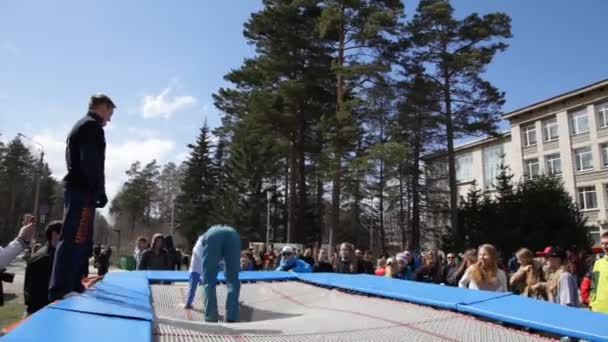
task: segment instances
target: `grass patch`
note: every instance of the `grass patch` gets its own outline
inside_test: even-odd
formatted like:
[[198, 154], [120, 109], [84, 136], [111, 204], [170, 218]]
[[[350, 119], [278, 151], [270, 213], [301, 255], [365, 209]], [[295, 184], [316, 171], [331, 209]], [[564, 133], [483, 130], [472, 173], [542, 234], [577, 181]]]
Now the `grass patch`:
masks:
[[0, 327], [4, 328], [8, 325], [13, 323], [23, 318], [24, 313], [25, 309], [24, 304], [17, 298], [5, 301], [4, 306], [0, 307]]

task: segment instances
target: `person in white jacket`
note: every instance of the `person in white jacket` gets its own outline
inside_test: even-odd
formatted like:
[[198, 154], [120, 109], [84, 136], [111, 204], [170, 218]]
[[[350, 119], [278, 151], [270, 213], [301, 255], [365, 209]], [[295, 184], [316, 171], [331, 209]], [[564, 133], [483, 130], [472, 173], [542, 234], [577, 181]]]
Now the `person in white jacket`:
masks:
[[17, 237], [5, 247], [0, 247], [0, 269], [3, 269], [19, 255], [28, 245], [33, 236], [35, 228], [34, 223], [34, 218], [30, 215], [25, 215], [23, 222], [23, 227], [21, 228]]

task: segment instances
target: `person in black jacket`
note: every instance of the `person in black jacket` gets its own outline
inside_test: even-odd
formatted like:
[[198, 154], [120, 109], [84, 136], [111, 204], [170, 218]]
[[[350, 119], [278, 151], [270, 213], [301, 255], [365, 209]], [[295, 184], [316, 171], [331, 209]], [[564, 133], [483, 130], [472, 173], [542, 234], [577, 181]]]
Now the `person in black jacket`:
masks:
[[174, 245], [173, 239], [171, 235], [166, 235], [164, 238], [164, 247], [167, 252], [169, 257], [170, 269], [173, 270], [180, 270], [181, 258], [181, 253], [180, 255]]
[[362, 266], [362, 273], [369, 274], [374, 274], [375, 269], [374, 265], [371, 260], [372, 260], [372, 255], [371, 251], [367, 250], [366, 249], [360, 261]]
[[92, 240], [95, 209], [105, 207], [108, 201], [105, 190], [105, 176], [104, 172], [106, 143], [103, 128], [111, 119], [115, 106], [111, 99], [107, 95], [99, 94], [91, 97], [87, 114], [77, 122], [68, 135], [66, 151], [66, 161], [68, 173], [64, 179], [65, 187], [64, 203], [65, 207], [65, 215], [62, 230], [62, 239], [58, 244], [54, 262], [49, 291], [50, 300], [62, 299], [66, 294], [73, 292], [84, 292], [84, 287], [81, 283], [82, 277], [88, 273], [88, 260], [93, 251]]
[[336, 273], [343, 273], [358, 274], [363, 273], [363, 265], [361, 260], [355, 254], [355, 250], [353, 245], [345, 242], [340, 245], [339, 256], [340, 260], [338, 262], [336, 269]]
[[334, 272], [333, 266], [330, 262], [329, 259], [329, 255], [326, 249], [320, 249], [318, 257], [318, 261], [314, 264], [313, 271], [313, 272], [318, 273], [327, 273]]
[[45, 230], [47, 243], [33, 254], [26, 267], [24, 285], [24, 302], [26, 306], [26, 311], [29, 316], [50, 303], [49, 299], [48, 290], [56, 247], [59, 241], [62, 225], [62, 221], [53, 221], [47, 225]]

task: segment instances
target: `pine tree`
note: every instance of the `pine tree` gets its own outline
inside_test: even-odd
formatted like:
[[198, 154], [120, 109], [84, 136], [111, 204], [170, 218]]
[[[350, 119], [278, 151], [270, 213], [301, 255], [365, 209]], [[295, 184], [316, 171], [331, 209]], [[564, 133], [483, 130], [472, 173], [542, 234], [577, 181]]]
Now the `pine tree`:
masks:
[[[253, 14], [245, 26], [245, 35], [250, 44], [255, 45], [258, 55], [246, 61], [240, 68], [230, 73], [225, 77], [237, 87], [233, 90], [221, 89], [215, 97], [217, 107], [225, 113], [225, 128], [231, 131], [234, 139], [237, 133], [258, 137], [263, 134], [271, 134], [275, 144], [284, 148], [287, 173], [286, 199], [288, 203], [287, 239], [294, 241], [316, 235], [320, 228], [306, 224], [308, 208], [307, 159], [318, 147], [312, 142], [313, 130], [317, 125], [320, 116], [327, 110], [332, 97], [329, 91], [331, 61], [326, 45], [318, 33], [315, 19], [322, 13], [317, 1], [277, 0], [266, 0], [262, 10]], [[250, 130], [241, 130], [244, 125]]]
[[[409, 180], [407, 187], [411, 193], [411, 225], [408, 247], [414, 251], [420, 247], [421, 231], [422, 195], [423, 191], [421, 182], [422, 168], [422, 158], [431, 151], [430, 147], [436, 142], [438, 121], [435, 114], [438, 110], [437, 91], [433, 83], [429, 82], [419, 73], [415, 73], [411, 79], [406, 79], [398, 84], [399, 91], [403, 94], [399, 100], [397, 117], [392, 126], [392, 140], [408, 148], [407, 158], [401, 161], [398, 171], [398, 176], [401, 188], [406, 174]], [[400, 223], [403, 228], [405, 216], [402, 202], [400, 208]], [[404, 192], [400, 190], [400, 201], [403, 202]]]
[[3, 178], [4, 182], [0, 186], [0, 197], [5, 198], [4, 207], [1, 212], [0, 220], [3, 220], [0, 239], [0, 243], [6, 243], [16, 235], [21, 215], [25, 213], [33, 211], [33, 197], [34, 191], [33, 182], [35, 170], [33, 166], [37, 165], [31, 153], [18, 136], [7, 144], [4, 154], [4, 158], [1, 161], [0, 169], [4, 175]]
[[498, 167], [498, 174], [496, 178], [496, 189], [498, 193], [497, 197], [500, 202], [508, 201], [513, 194], [514, 190], [514, 186], [512, 180], [514, 176], [511, 172], [509, 166], [504, 163], [504, 155], [502, 155]]
[[454, 18], [453, 9], [448, 0], [422, 0], [419, 4], [416, 13], [407, 28], [413, 45], [411, 57], [415, 65], [422, 65], [425, 69], [424, 76], [435, 84], [439, 91], [441, 104], [440, 118], [444, 129], [448, 156], [451, 221], [451, 227], [456, 230], [455, 238], [461, 241], [465, 237], [458, 230], [458, 190], [456, 180], [454, 142], [464, 134], [488, 133], [494, 132], [499, 119], [500, 108], [504, 102], [504, 94], [487, 81], [482, 78], [482, 74], [497, 52], [503, 51], [508, 47], [503, 39], [511, 37], [510, 17], [503, 13], [491, 13], [480, 17], [476, 12], [460, 20]]
[[204, 232], [209, 226], [212, 197], [215, 185], [214, 183], [209, 132], [206, 122], [201, 129], [199, 135], [195, 144], [189, 144], [190, 153], [188, 159], [183, 163], [186, 165], [184, 177], [180, 189], [180, 193], [176, 201], [176, 210], [177, 220], [180, 224], [180, 230], [184, 237], [193, 245], [200, 234]]
[[360, 0], [356, 1], [338, 0], [326, 0], [321, 2], [323, 10], [319, 22], [321, 36], [332, 40], [332, 53], [334, 60], [335, 87], [336, 91], [335, 111], [331, 114], [323, 117], [323, 125], [327, 140], [326, 153], [331, 156], [331, 160], [329, 173], [332, 180], [332, 205], [330, 229], [336, 229], [340, 223], [341, 200], [342, 184], [345, 173], [346, 156], [352, 151], [360, 133], [360, 123], [355, 114], [357, 103], [357, 93], [373, 74], [387, 70], [387, 66], [382, 63], [380, 57], [389, 45], [389, 36], [397, 34], [400, 19], [402, 15], [403, 5], [400, 0]]

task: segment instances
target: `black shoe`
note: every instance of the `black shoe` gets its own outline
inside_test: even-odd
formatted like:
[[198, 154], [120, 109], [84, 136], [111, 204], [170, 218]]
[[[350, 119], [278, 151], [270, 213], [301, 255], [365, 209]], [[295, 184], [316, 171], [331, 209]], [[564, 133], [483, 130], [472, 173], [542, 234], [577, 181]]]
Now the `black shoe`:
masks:
[[230, 323], [236, 323], [239, 321], [235, 320], [228, 320], [225, 322]]

